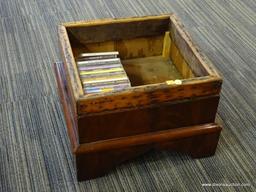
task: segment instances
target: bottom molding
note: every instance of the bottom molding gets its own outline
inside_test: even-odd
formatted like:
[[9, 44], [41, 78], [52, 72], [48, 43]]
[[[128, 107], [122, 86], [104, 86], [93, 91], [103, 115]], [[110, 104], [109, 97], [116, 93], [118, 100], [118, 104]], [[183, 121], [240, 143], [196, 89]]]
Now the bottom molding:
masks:
[[81, 181], [96, 178], [102, 176], [121, 163], [137, 157], [151, 150], [167, 150], [185, 153], [194, 158], [200, 158], [214, 155], [218, 143], [221, 127], [214, 123], [206, 124], [188, 127], [173, 129], [151, 133], [132, 136], [108, 140], [101, 141], [80, 145], [75, 152], [77, 175], [78, 180]]

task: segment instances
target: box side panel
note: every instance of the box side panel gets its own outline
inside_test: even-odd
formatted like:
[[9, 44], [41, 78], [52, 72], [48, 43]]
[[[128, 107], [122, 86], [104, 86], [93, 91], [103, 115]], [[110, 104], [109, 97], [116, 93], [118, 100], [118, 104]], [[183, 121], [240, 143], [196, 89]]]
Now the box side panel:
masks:
[[163, 130], [181, 127], [185, 126], [189, 126], [207, 123], [212, 123], [214, 122], [218, 104], [219, 100], [219, 95], [214, 96], [206, 97], [175, 102], [164, 103], [147, 107], [139, 108], [135, 108], [132, 110], [121, 111], [113, 113], [104, 113], [87, 116], [82, 117], [78, 119], [78, 127], [79, 131], [80, 143], [84, 143], [107, 139], [115, 138]]
[[177, 47], [180, 51], [180, 52], [195, 74], [197, 76], [205, 76], [210, 75], [219, 77], [219, 75], [217, 71], [213, 66], [211, 62], [207, 59], [205, 55], [200, 52], [198, 47], [194, 44], [189, 34], [185, 31], [184, 26], [183, 26], [175, 15], [173, 15], [169, 18], [171, 18], [170, 29], [170, 35], [172, 40]]
[[132, 19], [116, 19], [108, 20], [108, 22], [102, 21], [97, 21], [93, 23], [93, 25], [88, 24], [82, 25], [84, 24], [73, 26], [67, 26], [68, 33], [72, 34], [77, 40], [83, 44], [92, 43], [121, 40], [139, 38], [137, 37], [142, 37], [157, 36], [162, 35], [169, 29], [170, 17], [143, 17], [139, 19], [130, 18]]
[[170, 59], [182, 75], [184, 79], [192, 78], [196, 77], [195, 76], [193, 72], [181, 54], [179, 49], [176, 46], [174, 42], [172, 42], [172, 40], [170, 36], [170, 32], [169, 31], [165, 33], [164, 41], [164, 45], [162, 55], [165, 58]]
[[219, 94], [221, 87], [221, 82], [219, 78], [209, 77], [201, 77], [203, 78], [189, 79], [182, 80], [181, 85], [177, 85], [173, 84], [169, 85], [166, 83], [162, 83], [143, 86], [134, 87], [123, 91], [110, 94], [104, 94], [96, 95], [88, 97], [81, 97], [78, 104], [78, 116], [83, 116], [84, 114], [99, 113], [97, 112], [112, 111], [122, 109], [131, 109], [135, 107], [141, 107], [153, 104], [159, 104], [163, 102], [174, 101], [185, 99], [212, 95]]
[[77, 117], [75, 113], [74, 112], [73, 105], [70, 93], [68, 88], [67, 87], [67, 82], [64, 70], [64, 67], [62, 62], [57, 62], [59, 63], [55, 63], [54, 66], [55, 74], [58, 86], [58, 91], [62, 107], [64, 114], [65, 119], [68, 133], [69, 137], [72, 146], [72, 150], [74, 153], [78, 146], [78, 141], [77, 122]]
[[[67, 79], [68, 87], [74, 103], [78, 100], [79, 96], [83, 95], [83, 91], [80, 79], [78, 73], [77, 68], [74, 57], [72, 51], [69, 39], [67, 33], [66, 28], [63, 26], [59, 26], [59, 35], [60, 47], [63, 60], [64, 64], [65, 71]], [[75, 111], [76, 109], [76, 105], [74, 105]]]
[[143, 57], [157, 56], [162, 54], [163, 44], [163, 35], [147, 37], [143, 37], [131, 39], [123, 40], [109, 41], [97, 43], [94, 43], [82, 44], [71, 35], [69, 35], [72, 48], [75, 57], [79, 56], [82, 53], [104, 52], [111, 51], [118, 51], [119, 53], [119, 57], [122, 59], [127, 59]]

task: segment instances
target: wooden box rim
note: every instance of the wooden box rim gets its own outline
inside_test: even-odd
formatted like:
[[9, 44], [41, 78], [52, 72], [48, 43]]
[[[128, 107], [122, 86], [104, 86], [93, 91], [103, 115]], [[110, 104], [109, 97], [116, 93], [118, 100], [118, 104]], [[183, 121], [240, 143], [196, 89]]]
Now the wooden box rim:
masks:
[[[149, 16], [126, 18], [115, 18], [99, 19], [87, 21], [68, 22], [62, 24], [58, 27], [61, 50], [64, 61], [67, 78], [71, 91], [71, 95], [72, 99], [75, 104], [74, 108], [76, 114], [81, 115], [92, 113], [96, 113], [108, 111], [115, 109], [117, 106], [121, 109], [125, 109], [130, 108], [148, 105], [155, 103], [165, 102], [174, 100], [190, 98], [191, 97], [219, 94], [221, 86], [222, 79], [217, 71], [212, 64], [193, 42], [181, 23], [174, 14], [166, 14], [168, 15]], [[72, 27], [83, 27], [99, 25], [107, 25], [113, 23], [126, 23], [145, 20], [159, 20], [162, 19], [170, 19], [170, 21], [175, 27], [181, 38], [185, 41], [188, 48], [192, 53], [200, 62], [209, 75], [187, 79], [182, 79], [182, 84], [173, 84], [161, 83], [144, 85], [133, 87], [129, 89], [117, 92], [113, 92], [101, 94], [89, 95], [84, 95], [74, 56], [72, 50], [67, 31], [67, 28]], [[193, 91], [200, 87], [203, 87], [205, 91]], [[153, 95], [152, 100], [148, 97]], [[128, 99], [130, 102], [123, 102]]]

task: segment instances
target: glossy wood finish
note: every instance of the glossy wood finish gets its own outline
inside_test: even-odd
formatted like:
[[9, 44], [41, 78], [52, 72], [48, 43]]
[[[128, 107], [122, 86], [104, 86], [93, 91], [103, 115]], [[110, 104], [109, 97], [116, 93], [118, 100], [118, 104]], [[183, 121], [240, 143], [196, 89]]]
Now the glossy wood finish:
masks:
[[[208, 60], [194, 44], [175, 15], [164, 15], [134, 18], [109, 19], [62, 24], [59, 28], [60, 43], [64, 64], [60, 63], [55, 64], [55, 68], [59, 91], [73, 152], [76, 158], [78, 180], [91, 179], [102, 175], [118, 164], [151, 150], [164, 149], [187, 153], [193, 157], [202, 157], [214, 154], [221, 129], [219, 125], [214, 123], [219, 100], [219, 96], [222, 83], [222, 79]], [[109, 51], [119, 51], [122, 61], [129, 77], [132, 82], [132, 87], [122, 91], [89, 95], [83, 94], [75, 60], [77, 55], [83, 52]], [[167, 70], [171, 63], [179, 73], [179, 83], [175, 83], [176, 75]], [[149, 60], [154, 60], [154, 64], [150, 64]]]
[[[215, 151], [221, 129], [216, 123], [209, 123], [214, 121], [219, 96], [214, 96], [207, 98], [200, 98], [194, 101], [189, 100], [173, 103], [165, 103], [161, 106], [153, 106], [144, 109], [128, 111], [91, 115], [79, 118], [73, 114], [67, 87], [67, 83], [64, 70], [63, 63], [59, 62], [54, 65], [58, 86], [59, 94], [61, 99], [69, 136], [71, 141], [72, 149], [76, 159], [77, 177], [79, 181], [95, 178], [103, 175], [120, 163], [133, 158], [146, 152], [153, 149], [161, 149], [170, 150], [187, 153], [194, 157], [203, 157], [213, 155]], [[87, 140], [81, 137], [79, 131], [83, 131], [88, 130]], [[98, 118], [103, 118], [105, 124], [97, 124]], [[112, 121], [120, 121], [124, 123], [119, 122], [117, 127]], [[201, 106], [207, 106], [205, 110], [200, 111]], [[147, 113], [155, 111], [151, 116]], [[129, 127], [125, 126], [129, 121]], [[129, 113], [124, 116], [123, 113]], [[106, 121], [108, 117], [110, 121]], [[122, 118], [126, 119], [123, 122]]]
[[106, 139], [108, 139], [126, 136], [156, 131], [161, 130], [193, 125], [201, 124], [210, 122], [214, 122], [219, 100], [219, 96], [215, 94], [215, 96], [184, 100], [177, 102], [172, 102], [162, 103], [158, 105], [152, 105], [141, 108], [135, 108], [131, 110], [120, 110], [109, 113], [101, 113], [93, 115], [86, 115], [78, 119], [78, 131], [80, 143], [84, 143]]
[[179, 128], [149, 135], [142, 135], [124, 138], [111, 141], [103, 141], [99, 143], [83, 144], [78, 150], [76, 156], [77, 177], [79, 181], [90, 179], [102, 176], [121, 163], [143, 154], [152, 150], [169, 150], [188, 154], [194, 158], [200, 158], [214, 155], [218, 142], [221, 129], [217, 124], [205, 124], [200, 126]]

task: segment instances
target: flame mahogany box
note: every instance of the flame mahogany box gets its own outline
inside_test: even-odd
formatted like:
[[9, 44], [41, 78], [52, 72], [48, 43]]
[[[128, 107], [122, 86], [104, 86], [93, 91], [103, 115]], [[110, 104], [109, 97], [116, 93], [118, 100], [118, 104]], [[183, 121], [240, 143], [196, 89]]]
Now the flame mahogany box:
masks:
[[[213, 155], [217, 145], [221, 128], [215, 121], [215, 117], [219, 101], [222, 80], [210, 62], [199, 50], [194, 44], [175, 15], [154, 16], [114, 19], [107, 19], [66, 23], [59, 26], [59, 37], [63, 63], [59, 62], [54, 64], [58, 85], [58, 89], [65, 117], [68, 132], [77, 169], [77, 177], [79, 181], [98, 177], [103, 175], [120, 163], [133, 158], [152, 149], [164, 149], [187, 153], [195, 158]], [[101, 52], [106, 51], [118, 51], [123, 65], [131, 82], [132, 87], [122, 91], [88, 95], [84, 94], [76, 63], [75, 61], [79, 54], [84, 53]]]

